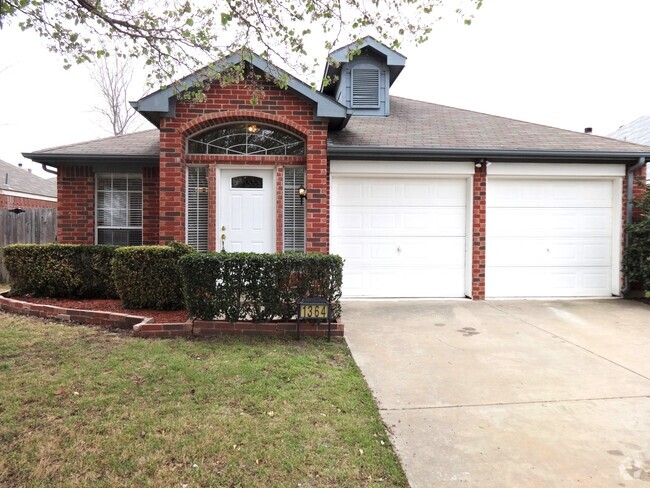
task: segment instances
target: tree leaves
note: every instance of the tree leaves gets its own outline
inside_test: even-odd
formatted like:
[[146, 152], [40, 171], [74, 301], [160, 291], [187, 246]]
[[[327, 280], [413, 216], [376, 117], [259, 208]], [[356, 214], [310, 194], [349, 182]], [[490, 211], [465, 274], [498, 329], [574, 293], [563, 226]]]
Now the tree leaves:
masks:
[[483, 0], [409, 0], [305, 0], [297, 3], [284, 0], [222, 0], [218, 1], [163, 0], [153, 3], [146, 0], [3, 0], [0, 4], [0, 24], [16, 21], [22, 30], [33, 30], [46, 40], [49, 49], [60, 55], [66, 67], [104, 56], [104, 45], [111, 45], [111, 54], [126, 58], [139, 58], [147, 68], [151, 84], [167, 84], [210, 63], [242, 49], [265, 54], [271, 62], [303, 78], [314, 78], [323, 71], [320, 66], [305, 62], [307, 47], [315, 43], [328, 49], [368, 35], [393, 48], [425, 42], [434, 22], [447, 12], [469, 23], [472, 18], [471, 12], [482, 5]]

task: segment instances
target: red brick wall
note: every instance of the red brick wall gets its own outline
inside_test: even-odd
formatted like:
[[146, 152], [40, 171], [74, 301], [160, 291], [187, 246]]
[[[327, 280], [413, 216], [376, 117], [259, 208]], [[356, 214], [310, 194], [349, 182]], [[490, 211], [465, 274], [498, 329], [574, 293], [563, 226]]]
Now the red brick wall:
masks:
[[159, 169], [157, 167], [143, 168], [143, 245], [154, 245], [158, 244], [159, 238], [159, 221], [158, 217], [159, 205]]
[[[327, 122], [314, 120], [313, 105], [291, 92], [266, 83], [258, 105], [251, 105], [252, 92], [241, 84], [223, 87], [215, 85], [206, 91], [206, 101], [192, 104], [183, 102], [177, 104], [175, 117], [161, 119], [160, 220], [160, 242], [164, 243], [173, 239], [185, 241], [185, 172], [187, 164], [230, 165], [245, 165], [264, 166], [275, 169], [277, 178], [276, 244], [278, 252], [282, 250], [282, 188], [281, 167], [285, 165], [305, 165], [307, 170], [307, 186], [309, 193], [307, 212], [307, 251], [329, 252], [329, 186], [326, 149]], [[306, 140], [306, 157], [293, 156], [283, 157], [278, 156], [264, 157], [209, 155], [185, 155], [185, 142], [187, 137], [203, 129], [220, 124], [239, 121], [255, 121], [280, 127], [301, 137]], [[210, 209], [209, 221], [212, 228], [216, 224], [218, 189], [214, 188], [216, 171], [211, 168], [209, 181]], [[210, 249], [219, 247], [219, 233], [210, 230]]]
[[472, 298], [475, 300], [481, 300], [485, 299], [485, 265], [486, 243], [486, 213], [487, 165], [483, 163], [481, 167], [475, 167], [475, 172], [473, 180], [473, 220], [472, 227], [473, 231], [472, 242]]
[[57, 183], [58, 201], [57, 210], [57, 239], [58, 243], [75, 244], [94, 244], [94, 211], [95, 205], [94, 200], [95, 184], [94, 171], [89, 167], [60, 166], [58, 170]]
[[57, 201], [49, 201], [9, 195], [0, 195], [0, 208], [5, 209], [21, 208], [25, 209], [30, 208], [57, 208]]

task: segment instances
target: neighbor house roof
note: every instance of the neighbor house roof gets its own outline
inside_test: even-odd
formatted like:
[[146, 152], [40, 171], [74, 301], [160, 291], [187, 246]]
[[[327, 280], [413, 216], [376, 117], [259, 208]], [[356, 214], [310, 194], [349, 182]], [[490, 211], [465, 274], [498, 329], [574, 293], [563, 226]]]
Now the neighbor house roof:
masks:
[[610, 133], [609, 137], [624, 141], [636, 143], [650, 146], [650, 114], [639, 118], [630, 123], [623, 126], [611, 134]]
[[29, 158], [37, 162], [55, 165], [58, 162], [69, 162], [73, 160], [78, 161], [107, 160], [142, 161], [146, 162], [159, 159], [159, 129], [153, 129], [134, 133], [49, 148], [29, 153], [23, 153], [24, 157]]
[[4, 161], [0, 160], [0, 191], [4, 190], [26, 194], [25, 197], [32, 195], [52, 198], [56, 198], [56, 178], [44, 179], [25, 170]]
[[650, 156], [650, 147], [618, 141], [608, 138], [577, 132], [431, 103], [391, 96], [391, 114], [387, 117], [352, 117], [344, 130], [329, 133], [328, 154], [332, 156], [351, 156], [356, 152], [360, 157], [379, 156], [390, 159], [397, 153], [427, 156], [433, 155], [467, 157], [488, 157], [497, 156], [513, 158], [548, 157], [576, 157], [583, 154], [587, 157], [632, 157]]
[[[329, 132], [328, 156], [339, 159], [441, 159], [445, 160], [487, 158], [494, 160], [531, 161], [563, 158], [567, 160], [604, 161], [615, 159], [630, 163], [641, 157], [650, 157], [650, 147], [619, 141], [609, 138], [576, 132], [430, 103], [392, 96], [391, 101], [391, 115], [387, 117], [359, 116], [351, 118], [344, 130]], [[23, 154], [34, 161], [50, 164], [67, 161], [107, 161], [111, 160], [152, 162], [159, 160], [159, 130], [150, 130], [131, 134], [58, 147]]]

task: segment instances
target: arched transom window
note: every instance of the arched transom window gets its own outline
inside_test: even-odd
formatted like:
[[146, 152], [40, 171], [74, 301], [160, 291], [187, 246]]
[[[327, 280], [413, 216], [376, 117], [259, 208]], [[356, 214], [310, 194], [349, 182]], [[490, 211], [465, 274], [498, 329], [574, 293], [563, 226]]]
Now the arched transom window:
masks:
[[188, 154], [214, 154], [271, 156], [280, 155], [305, 155], [305, 142], [294, 135], [274, 127], [253, 123], [236, 123], [212, 128], [194, 135], [188, 139], [187, 150]]

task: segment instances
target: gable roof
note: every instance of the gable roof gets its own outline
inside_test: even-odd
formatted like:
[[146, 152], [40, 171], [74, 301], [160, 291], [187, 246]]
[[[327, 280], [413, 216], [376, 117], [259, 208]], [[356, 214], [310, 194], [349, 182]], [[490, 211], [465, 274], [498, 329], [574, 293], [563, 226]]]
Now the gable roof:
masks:
[[367, 159], [372, 152], [374, 157], [395, 158], [395, 154], [414, 155], [420, 154], [424, 158], [438, 155], [442, 157], [483, 158], [546, 158], [555, 157], [603, 159], [608, 158], [626, 158], [631, 160], [644, 156], [650, 157], [650, 147], [614, 140], [609, 138], [565, 130], [537, 124], [431, 103], [391, 96], [391, 115], [387, 117], [352, 117], [344, 130], [329, 133], [328, 155], [339, 157], [353, 157], [356, 151]]
[[0, 190], [6, 190], [34, 195], [56, 198], [56, 187], [57, 189], [56, 177], [47, 179], [42, 178], [27, 171], [4, 161], [0, 160]]
[[85, 161], [110, 160], [117, 160], [135, 162], [157, 162], [159, 158], [159, 141], [160, 137], [158, 129], [144, 131], [99, 139], [49, 148], [29, 153], [23, 153], [23, 156], [37, 162], [56, 165], [57, 162], [71, 162], [77, 160]]
[[639, 118], [621, 127], [611, 134], [610, 133], [609, 137], [620, 140], [639, 144], [648, 145], [650, 146], [650, 114]]
[[329, 53], [328, 57], [328, 61], [325, 68], [325, 76], [334, 81], [327, 86], [321, 87], [322, 92], [333, 95], [341, 77], [342, 65], [350, 61], [350, 53], [357, 50], [373, 52], [385, 58], [385, 62], [390, 74], [390, 84], [391, 86], [404, 68], [406, 63], [407, 58], [401, 54], [389, 48], [377, 41], [372, 36], [368, 36], [358, 41], [348, 44]]
[[219, 72], [228, 67], [239, 63], [243, 60], [254, 67], [276, 78], [279, 76], [286, 77], [288, 87], [302, 97], [315, 104], [315, 116], [329, 118], [335, 121], [334, 125], [342, 127], [349, 117], [347, 107], [339, 103], [286, 72], [253, 53], [245, 57], [240, 53], [235, 53], [227, 57], [221, 62], [211, 65], [188, 76], [166, 88], [154, 92], [131, 104], [135, 109], [157, 127], [161, 117], [166, 116], [174, 117], [175, 111], [176, 95], [180, 92], [184, 91], [196, 83], [208, 79], [210, 69]]

